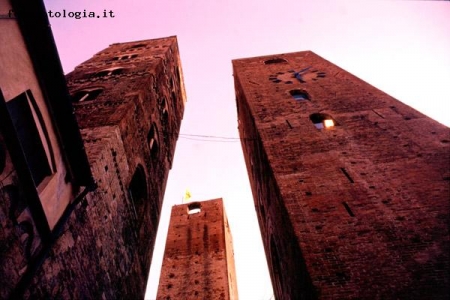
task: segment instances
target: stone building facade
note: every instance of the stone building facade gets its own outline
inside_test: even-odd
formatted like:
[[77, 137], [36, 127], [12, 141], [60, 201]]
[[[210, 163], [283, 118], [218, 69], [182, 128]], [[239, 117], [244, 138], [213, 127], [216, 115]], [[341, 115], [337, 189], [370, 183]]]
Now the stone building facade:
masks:
[[165, 300], [184, 299], [238, 299], [238, 295], [235, 271], [233, 246], [231, 234], [222, 199], [216, 199], [200, 202], [193, 202], [174, 206], [172, 210], [158, 290], [157, 299]]
[[176, 37], [116, 44], [110, 46], [79, 66], [64, 78], [43, 2], [39, 1], [28, 2], [20, 0], [0, 1], [1, 13], [11, 11], [12, 17], [1, 21], [0, 90], [0, 294], [0, 299], [44, 299], [139, 299], [144, 297], [166, 181], [172, 162], [186, 100]]
[[310, 51], [234, 60], [233, 65], [240, 136], [276, 299], [447, 299], [449, 295], [449, 228], [450, 132], [447, 127], [427, 117]]
[[94, 183], [80, 133], [71, 106], [64, 77], [52, 36], [48, 29], [48, 22], [42, 2], [25, 3], [18, 1], [1, 0], [0, 5], [0, 13], [2, 17], [0, 21], [0, 65], [0, 299], [19, 299], [27, 288], [65, 226], [68, 217], [86, 194], [93, 189]]

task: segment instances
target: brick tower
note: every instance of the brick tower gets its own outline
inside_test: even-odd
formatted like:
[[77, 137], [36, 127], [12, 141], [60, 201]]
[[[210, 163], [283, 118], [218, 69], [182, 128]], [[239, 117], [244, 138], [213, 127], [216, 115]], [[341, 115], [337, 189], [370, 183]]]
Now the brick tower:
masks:
[[449, 295], [449, 191], [450, 169], [449, 129], [368, 84], [310, 51], [234, 60], [233, 65], [237, 103], [239, 131], [276, 299], [395, 299], [447, 299]]
[[108, 278], [97, 278], [100, 291], [110, 288], [107, 298], [119, 298], [138, 299], [144, 296], [168, 173], [171, 166], [184, 109], [185, 97], [180, 60], [176, 37], [114, 44], [96, 54], [90, 59], [78, 66], [66, 77], [89, 161], [98, 185], [96, 192], [88, 197], [87, 205], [88, 217], [96, 220], [90, 224], [95, 234], [94, 251], [99, 256], [100, 264], [108, 274]]
[[238, 299], [235, 272], [234, 257], [231, 234], [224, 208], [222, 199], [209, 200], [173, 206], [172, 210], [157, 297], [162, 300], [177, 299]]

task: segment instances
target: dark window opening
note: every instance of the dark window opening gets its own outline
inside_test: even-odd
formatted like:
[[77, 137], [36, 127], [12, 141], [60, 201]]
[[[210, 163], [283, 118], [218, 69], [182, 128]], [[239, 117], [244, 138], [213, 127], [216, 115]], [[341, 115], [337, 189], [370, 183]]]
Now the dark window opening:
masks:
[[129, 194], [135, 206], [136, 212], [139, 217], [143, 214], [145, 206], [145, 202], [148, 196], [147, 193], [147, 189], [146, 178], [144, 170], [142, 166], [138, 165], [134, 173], [131, 181], [129, 187]]
[[137, 44], [130, 47], [129, 49], [134, 49], [139, 48], [146, 47], [146, 44], [140, 43], [141, 44]]
[[310, 119], [317, 129], [320, 129], [333, 127], [337, 125], [337, 124], [333, 118], [330, 115], [321, 113], [315, 113], [311, 115], [310, 114]]
[[131, 54], [133, 55], [128, 55], [116, 56], [111, 59], [113, 60], [126, 60], [134, 58], [138, 56], [137, 54]]
[[308, 94], [304, 91], [296, 89], [294, 90], [289, 91], [290, 95], [296, 100], [299, 101], [310, 100], [310, 98]]
[[27, 94], [23, 93], [7, 103], [7, 107], [10, 115], [25, 158], [35, 185], [38, 186], [43, 180], [47, 176], [51, 175], [51, 171], [45, 150], [28, 101]]
[[101, 88], [97, 88], [95, 89], [88, 89], [76, 92], [72, 97], [72, 101], [75, 102], [79, 102], [95, 100], [103, 91], [103, 89]]
[[95, 77], [102, 77], [116, 75], [122, 74], [125, 70], [124, 68], [116, 68], [112, 69], [108, 69], [100, 71], [95, 74]]
[[194, 202], [196, 203], [190, 203], [188, 206], [188, 213], [189, 215], [194, 214], [200, 213], [201, 211], [201, 204], [198, 202]]
[[273, 58], [275, 59], [271, 59], [264, 61], [264, 64], [273, 64], [286, 63], [288, 62], [284, 59], [280, 58]]
[[137, 54], [133, 54], [131, 55], [126, 55], [115, 57], [111, 60], [127, 60], [132, 59], [138, 56]]
[[159, 105], [160, 111], [163, 116], [168, 114], [168, 107], [167, 102], [165, 98], [162, 98], [162, 100], [160, 100], [160, 107]]
[[[163, 130], [167, 130], [167, 128], [169, 124], [169, 113], [168, 106], [167, 102], [165, 98], [163, 98], [160, 103], [159, 110], [160, 110], [162, 125], [164, 126]], [[165, 135], [164, 138], [166, 137]]]
[[153, 124], [148, 134], [147, 138], [147, 142], [150, 150], [150, 154], [152, 158], [156, 158], [158, 154], [159, 150], [158, 139], [158, 131], [156, 125], [157, 124]]
[[95, 74], [96, 77], [101, 77], [110, 75], [110, 71], [108, 70], [104, 70], [106, 71], [101, 71]]

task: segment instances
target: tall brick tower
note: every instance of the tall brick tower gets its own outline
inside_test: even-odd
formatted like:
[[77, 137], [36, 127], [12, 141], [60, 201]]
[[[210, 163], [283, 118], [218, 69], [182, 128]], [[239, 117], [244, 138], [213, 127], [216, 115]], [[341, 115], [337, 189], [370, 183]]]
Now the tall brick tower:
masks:
[[92, 256], [100, 260], [100, 264], [108, 276], [101, 275], [98, 289], [104, 290], [109, 288], [107, 298], [117, 298], [138, 299], [144, 296], [168, 173], [171, 166], [184, 109], [185, 97], [180, 60], [176, 37], [114, 44], [98, 53], [93, 57], [80, 65], [72, 72], [66, 76], [85, 147], [98, 188], [96, 192], [88, 197], [87, 205], [88, 219], [95, 219], [90, 225], [94, 228], [95, 240], [89, 242], [94, 245]]
[[172, 210], [157, 298], [162, 300], [177, 299], [238, 299], [232, 241], [230, 230], [224, 208], [222, 198], [173, 206]]
[[240, 135], [276, 299], [397, 299], [447, 299], [449, 295], [449, 188], [450, 172], [449, 129], [409, 107], [313, 53], [307, 51], [294, 53], [234, 60], [233, 63]]

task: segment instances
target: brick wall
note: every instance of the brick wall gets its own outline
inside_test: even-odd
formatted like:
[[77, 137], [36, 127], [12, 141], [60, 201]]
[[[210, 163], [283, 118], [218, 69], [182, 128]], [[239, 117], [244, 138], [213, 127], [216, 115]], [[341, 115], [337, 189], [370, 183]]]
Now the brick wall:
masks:
[[[449, 294], [449, 200], [449, 129], [409, 107], [309, 51], [275, 56], [233, 60], [240, 132], [243, 142], [243, 148], [275, 292], [277, 299], [325, 298], [421, 298], [446, 299]], [[336, 126], [317, 130], [311, 116], [319, 113], [333, 119]], [[294, 99], [292, 94], [300, 95], [310, 100]], [[283, 58], [270, 64], [268, 59]]]
[[[172, 210], [158, 290], [157, 299], [237, 299], [237, 290], [231, 236], [223, 205], [222, 198], [208, 201], [196, 202], [174, 206]], [[200, 211], [195, 212], [196, 208]]]

